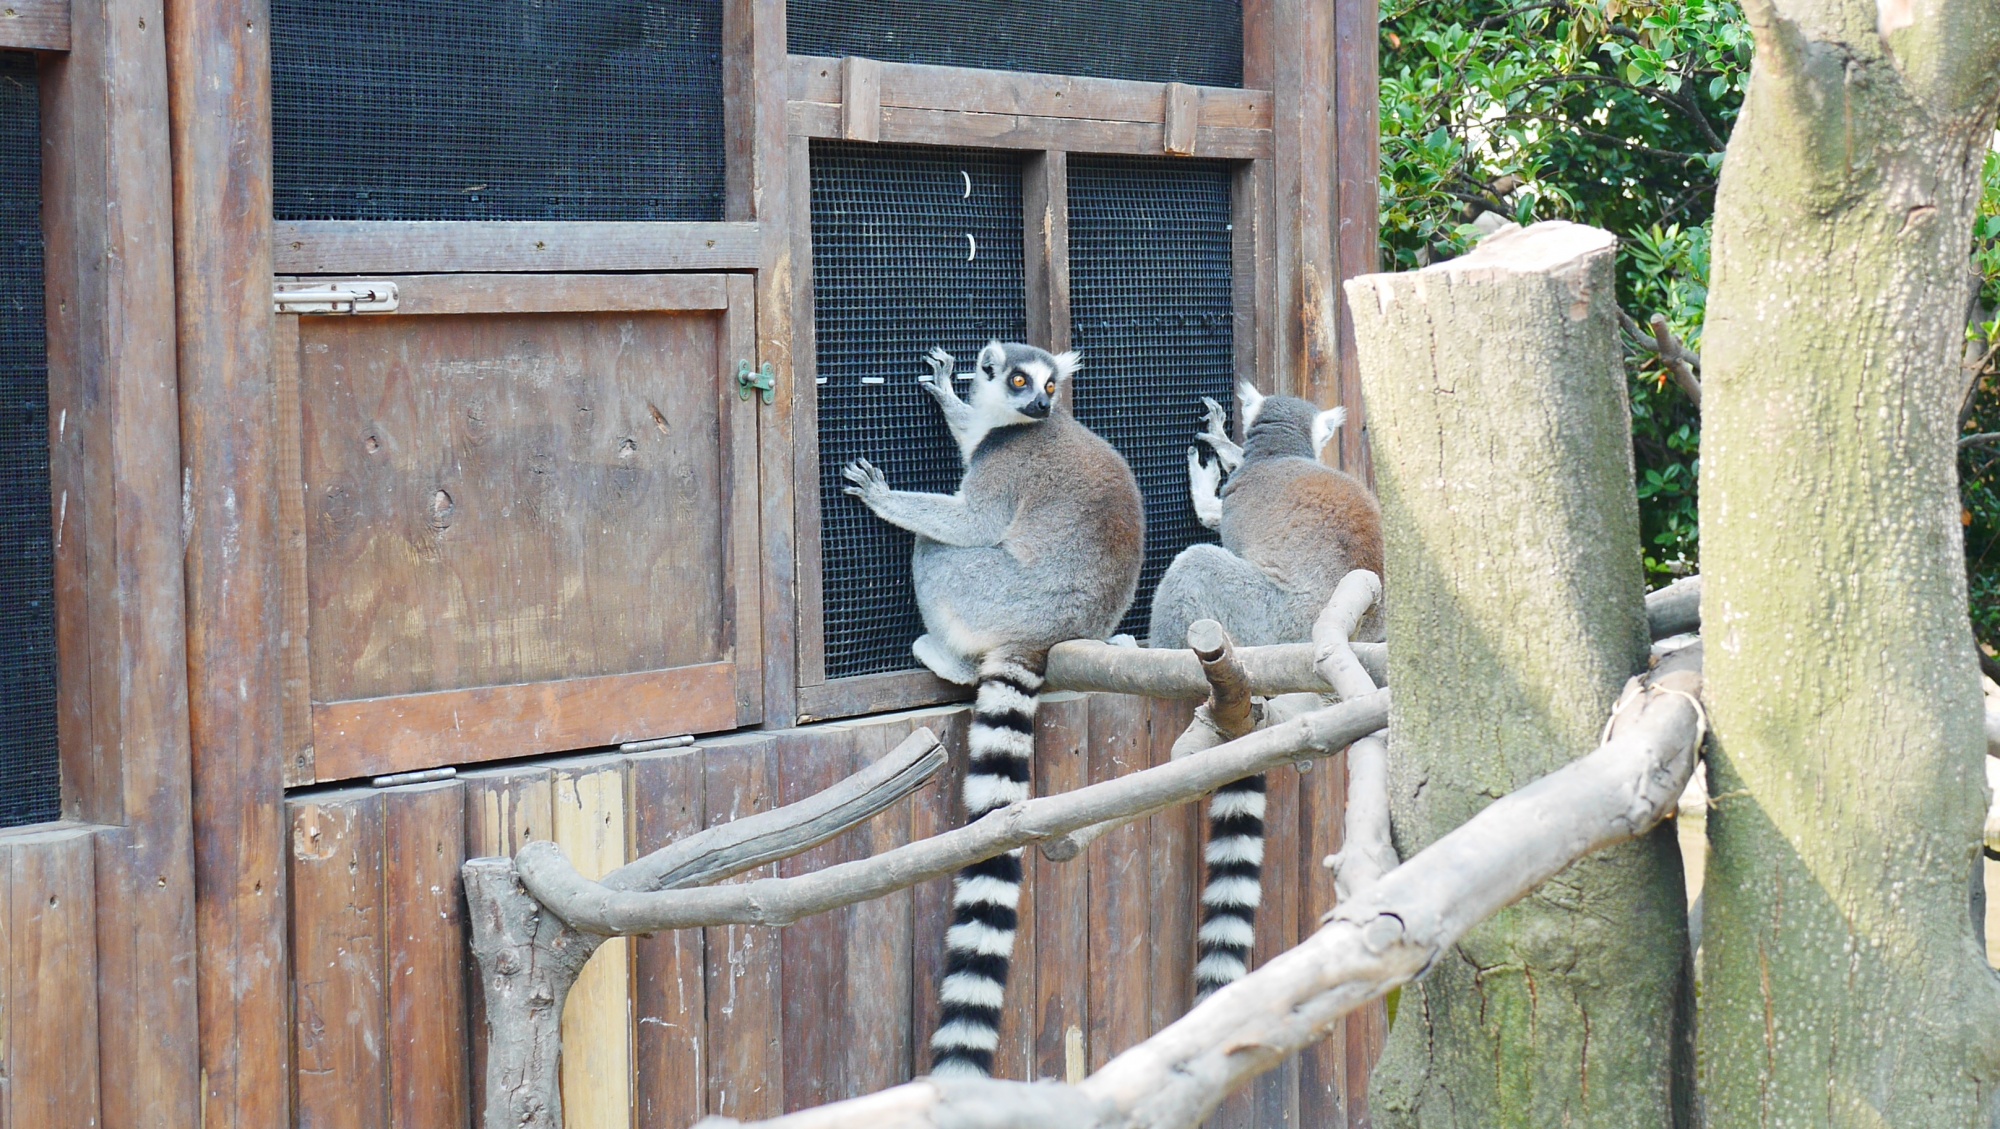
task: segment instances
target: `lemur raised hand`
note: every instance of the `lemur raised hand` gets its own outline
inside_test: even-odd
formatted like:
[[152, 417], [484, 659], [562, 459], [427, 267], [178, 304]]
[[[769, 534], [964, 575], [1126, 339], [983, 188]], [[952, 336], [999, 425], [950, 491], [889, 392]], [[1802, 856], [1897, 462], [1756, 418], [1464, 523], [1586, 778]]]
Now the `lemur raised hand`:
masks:
[[[967, 401], [952, 390], [952, 356], [932, 350], [928, 386], [961, 450], [966, 471], [956, 495], [894, 491], [871, 464], [860, 459], [846, 466], [847, 491], [883, 519], [917, 535], [912, 561], [915, 595], [927, 629], [911, 649], [940, 679], [977, 686], [963, 796], [968, 821], [1029, 796], [1036, 704], [1049, 647], [1068, 638], [1105, 638], [1134, 600], [1144, 548], [1144, 506], [1132, 471], [1112, 446], [1077, 422], [1058, 399], [1063, 385], [1081, 364], [1075, 353], [1052, 355], [1031, 345], [991, 342], [981, 351]], [[932, 1038], [932, 1074], [990, 1074], [1014, 935], [1022, 862], [1016, 851], [966, 868], [956, 877], [939, 1027]]]
[[[1237, 390], [1248, 431], [1241, 449], [1228, 439], [1220, 407], [1209, 400], [1208, 427], [1198, 438], [1215, 450], [1217, 467], [1203, 465], [1195, 448], [1188, 452], [1196, 515], [1221, 533], [1222, 545], [1193, 544], [1174, 559], [1154, 595], [1148, 645], [1183, 647], [1188, 626], [1203, 617], [1218, 620], [1240, 646], [1310, 641], [1313, 624], [1346, 572], [1359, 567], [1382, 573], [1381, 511], [1362, 482], [1318, 462], [1318, 453], [1346, 416], [1343, 408], [1323, 412], [1300, 398], [1261, 395], [1246, 383]], [[1258, 776], [1218, 790], [1210, 801], [1211, 826], [1196, 973], [1197, 992], [1204, 995], [1243, 976], [1253, 948], [1255, 911], [1259, 904], [1264, 832], [1264, 779]], [[1380, 639], [1382, 615], [1378, 606], [1357, 628], [1356, 639]], [[1230, 478], [1218, 492], [1215, 483], [1226, 469]]]

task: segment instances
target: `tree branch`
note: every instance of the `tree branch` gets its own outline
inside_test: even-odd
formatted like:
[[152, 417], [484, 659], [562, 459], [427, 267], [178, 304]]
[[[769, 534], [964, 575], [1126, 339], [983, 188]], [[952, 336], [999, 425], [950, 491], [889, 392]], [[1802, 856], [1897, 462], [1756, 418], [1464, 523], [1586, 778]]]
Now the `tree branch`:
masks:
[[1650, 637], [1655, 640], [1700, 630], [1701, 575], [1697, 574], [1678, 579], [1666, 586], [1647, 595], [1645, 600]]
[[[1337, 899], [1344, 904], [1400, 864], [1392, 839], [1388, 782], [1388, 748], [1383, 731], [1356, 740], [1347, 753], [1348, 788], [1341, 849], [1323, 860], [1323, 864], [1334, 871]], [[1354, 570], [1344, 576], [1313, 629], [1317, 668], [1342, 698], [1362, 697], [1375, 691], [1374, 681], [1354, 657], [1348, 636], [1381, 595], [1381, 580], [1372, 571]]]
[[[1682, 657], [1688, 647], [1643, 681], [1614, 716], [1611, 739], [1595, 751], [1497, 801], [1342, 906], [1315, 935], [1197, 1005], [1186, 1016], [1119, 1056], [1078, 1085], [924, 1079], [872, 1095], [757, 1123], [763, 1129], [1192, 1129], [1231, 1092], [1329, 1033], [1346, 1013], [1417, 977], [1468, 930], [1585, 855], [1643, 834], [1673, 808], [1691, 773], [1704, 730], [1694, 699], [1701, 682]], [[723, 1129], [740, 1123], [711, 1117], [699, 1129]]]
[[1358, 701], [1336, 705], [1193, 756], [1066, 793], [1024, 801], [992, 813], [967, 826], [877, 855], [801, 876], [716, 887], [649, 892], [619, 891], [581, 876], [552, 842], [527, 843], [516, 856], [516, 870], [534, 897], [575, 928], [604, 935], [627, 935], [672, 929], [731, 924], [781, 925], [817, 913], [867, 900], [955, 872], [969, 864], [1099, 823], [1135, 817], [1199, 797], [1225, 784], [1298, 759], [1330, 755], [1386, 723], [1388, 696], [1385, 690]]
[[[1046, 689], [1134, 694], [1161, 699], [1200, 701], [1208, 699], [1213, 688], [1193, 653], [1187, 650], [1123, 647], [1097, 641], [1073, 640], [1057, 644], [1049, 653], [1045, 682]], [[1313, 668], [1313, 648], [1308, 643], [1235, 648], [1252, 694], [1267, 697], [1296, 692], [1327, 693], [1332, 690]], [[1386, 682], [1386, 647], [1379, 643], [1358, 643], [1354, 648], [1357, 656], [1378, 683]]]
[[1663, 314], [1655, 313], [1649, 320], [1648, 327], [1643, 328], [1621, 308], [1617, 311], [1621, 326], [1636, 343], [1651, 350], [1661, 362], [1675, 383], [1684, 393], [1698, 411], [1701, 406], [1701, 386], [1698, 376], [1700, 361], [1670, 330]]

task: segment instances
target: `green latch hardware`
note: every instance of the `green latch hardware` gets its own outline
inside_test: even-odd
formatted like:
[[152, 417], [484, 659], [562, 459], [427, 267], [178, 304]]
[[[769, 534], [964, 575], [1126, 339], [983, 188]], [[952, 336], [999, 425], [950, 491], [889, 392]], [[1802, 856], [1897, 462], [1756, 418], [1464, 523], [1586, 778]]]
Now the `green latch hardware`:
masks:
[[749, 400], [753, 391], [761, 391], [763, 403], [770, 404], [774, 402], [776, 377], [772, 363], [766, 362], [753, 372], [750, 361], [739, 361], [739, 370], [736, 377], [739, 388], [739, 399]]

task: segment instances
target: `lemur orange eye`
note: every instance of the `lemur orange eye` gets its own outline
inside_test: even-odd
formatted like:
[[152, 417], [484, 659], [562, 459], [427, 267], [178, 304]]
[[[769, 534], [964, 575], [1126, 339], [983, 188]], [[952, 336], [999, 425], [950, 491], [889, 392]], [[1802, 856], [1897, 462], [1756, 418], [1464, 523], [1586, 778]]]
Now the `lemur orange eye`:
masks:
[[1054, 396], [1056, 389], [1056, 384], [1052, 381], [1045, 384], [1045, 393], [1050, 396]]
[[1015, 373], [1010, 381], [1010, 386], [1017, 390], [1024, 388], [1027, 384], [1027, 379], [1023, 374]]

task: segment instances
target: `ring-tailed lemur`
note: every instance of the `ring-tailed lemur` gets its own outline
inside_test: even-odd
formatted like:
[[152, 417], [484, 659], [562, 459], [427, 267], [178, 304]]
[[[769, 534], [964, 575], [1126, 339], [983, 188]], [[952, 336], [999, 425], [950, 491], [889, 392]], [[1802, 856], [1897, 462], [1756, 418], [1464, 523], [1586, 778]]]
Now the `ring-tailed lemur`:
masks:
[[[1318, 451], [1345, 418], [1344, 408], [1321, 412], [1303, 399], [1262, 395], [1245, 383], [1238, 393], [1247, 427], [1246, 444], [1238, 449], [1222, 428], [1220, 408], [1210, 401], [1209, 429], [1198, 437], [1216, 450], [1218, 469], [1204, 466], [1195, 447], [1188, 454], [1197, 515], [1221, 532], [1222, 545], [1195, 544], [1176, 556], [1155, 592], [1149, 636], [1151, 647], [1181, 647], [1194, 620], [1215, 618], [1241, 646], [1309, 641], [1314, 623], [1342, 577], [1356, 567], [1382, 572], [1381, 511], [1362, 482], [1318, 462]], [[1196, 972], [1197, 994], [1204, 995], [1244, 975], [1254, 944], [1254, 919], [1260, 896], [1265, 781], [1260, 775], [1217, 790], [1210, 802], [1211, 825]], [[1375, 608], [1357, 629], [1358, 639], [1380, 638], [1381, 613]], [[1231, 472], [1218, 497], [1215, 484], [1224, 469]]]
[[[968, 403], [951, 389], [953, 357], [933, 349], [928, 386], [960, 448], [966, 472], [955, 496], [895, 491], [865, 459], [847, 465], [848, 492], [883, 519], [916, 534], [911, 576], [927, 632], [911, 646], [916, 657], [942, 679], [977, 685], [963, 793], [968, 821], [1029, 796], [1035, 713], [1048, 648], [1071, 638], [1103, 638], [1114, 629], [1134, 598], [1143, 557], [1145, 513], [1136, 481], [1126, 462], [1109, 444], [1077, 422], [1058, 401], [1059, 389], [1081, 364], [1074, 353], [1052, 355], [1034, 346], [991, 342], [980, 352]], [[1016, 851], [963, 869], [955, 880], [940, 1024], [932, 1039], [932, 1074], [988, 1074], [991, 1070], [1014, 935], [1022, 862]]]

